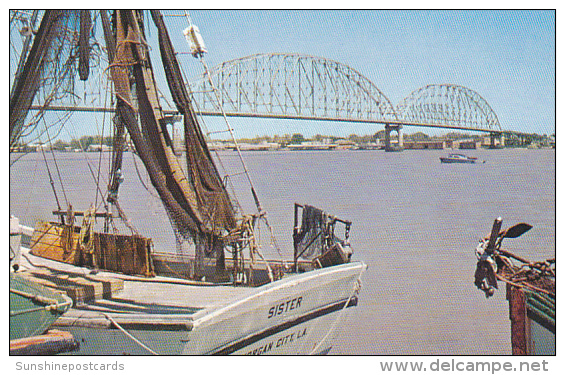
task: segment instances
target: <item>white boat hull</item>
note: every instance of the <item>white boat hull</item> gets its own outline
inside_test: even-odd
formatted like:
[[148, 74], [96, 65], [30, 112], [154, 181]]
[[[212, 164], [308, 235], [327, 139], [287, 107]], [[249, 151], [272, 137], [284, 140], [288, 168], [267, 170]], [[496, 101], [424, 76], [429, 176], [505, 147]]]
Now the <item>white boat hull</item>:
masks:
[[345, 321], [349, 306], [357, 304], [358, 281], [366, 266], [362, 263], [353, 263], [309, 272], [289, 277], [257, 289], [255, 293], [219, 309], [199, 312], [194, 318], [194, 328], [182, 354], [202, 353], [214, 354], [316, 354], [328, 351], [335, 336]]
[[[99, 301], [92, 305], [86, 304], [72, 309], [54, 324], [54, 328], [70, 332], [80, 344], [79, 350], [71, 354], [88, 355], [147, 355], [154, 354], [173, 355], [286, 354], [325, 354], [331, 349], [333, 341], [343, 328], [347, 318], [357, 303], [361, 275], [366, 268], [365, 264], [359, 262], [330, 267], [293, 275], [257, 288], [246, 288], [243, 294], [240, 287], [223, 287], [223, 293], [229, 295], [230, 289], [239, 297], [201, 309], [194, 313], [162, 313], [168, 308], [178, 309], [175, 304], [184, 299], [187, 305], [196, 294], [217, 293], [214, 287], [192, 287], [187, 294], [169, 284], [144, 281], [146, 295], [154, 295], [155, 291], [166, 295], [160, 297], [160, 301], [168, 301], [166, 293], [171, 293], [171, 306], [159, 305], [160, 313], [143, 312], [152, 308], [152, 303], [143, 302], [127, 297]], [[144, 306], [141, 313], [118, 309], [110, 304], [116, 301], [121, 304], [128, 304], [138, 310]], [[52, 267], [55, 262], [45, 261]]]

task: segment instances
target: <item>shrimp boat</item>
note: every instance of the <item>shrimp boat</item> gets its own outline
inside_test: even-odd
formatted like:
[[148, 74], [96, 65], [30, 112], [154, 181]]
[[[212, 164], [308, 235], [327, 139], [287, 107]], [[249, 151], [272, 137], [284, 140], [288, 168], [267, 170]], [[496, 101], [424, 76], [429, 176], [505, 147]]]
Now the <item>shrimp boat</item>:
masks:
[[[360, 278], [367, 266], [363, 262], [353, 261], [349, 237], [351, 223], [310, 205], [294, 203], [293, 258], [273, 261], [263, 257], [261, 240], [256, 234], [259, 227], [266, 227], [277, 250], [272, 228], [242, 160], [255, 212], [246, 213], [229, 188], [231, 179], [221, 175], [208, 146], [201, 119], [195, 109], [161, 11], [118, 10], [114, 11], [47, 10], [43, 11], [11, 11], [11, 35], [15, 29], [22, 36], [20, 60], [11, 82], [10, 109], [11, 166], [30, 148], [24, 137], [49, 140], [36, 148], [44, 158], [53, 157], [46, 165], [57, 207], [52, 210], [55, 220], [42, 220], [28, 226], [19, 224], [22, 245], [15, 249], [11, 270], [21, 278], [70, 297], [72, 305], [47, 328], [69, 333], [78, 345], [71, 354], [89, 355], [326, 354], [358, 302]], [[74, 83], [76, 76], [86, 85], [96, 67], [110, 77], [109, 83], [95, 83], [99, 91], [107, 87], [112, 94], [113, 138], [107, 187], [99, 183], [95, 191], [105, 198], [96, 204], [77, 202], [63, 204], [52, 177], [60, 173], [53, 146], [62, 113], [69, 113], [64, 122], [79, 112], [93, 116], [108, 112], [107, 107], [78, 108], [75, 102], [83, 99], [72, 91], [82, 86]], [[128, 147], [139, 158], [166, 212], [178, 244], [177, 249], [156, 249], [151, 238], [138, 231], [121, 205], [118, 192], [124, 175], [123, 154]], [[182, 33], [191, 44], [191, 54], [202, 62], [206, 50], [201, 35], [185, 11], [187, 26]], [[182, 148], [173, 141], [170, 125], [180, 120], [184, 133]], [[174, 110], [165, 110], [158, 82], [166, 81]], [[150, 54], [159, 51], [165, 79], [158, 80]], [[149, 42], [156, 35], [159, 47], [151, 49]], [[147, 35], [151, 20], [157, 34]]]

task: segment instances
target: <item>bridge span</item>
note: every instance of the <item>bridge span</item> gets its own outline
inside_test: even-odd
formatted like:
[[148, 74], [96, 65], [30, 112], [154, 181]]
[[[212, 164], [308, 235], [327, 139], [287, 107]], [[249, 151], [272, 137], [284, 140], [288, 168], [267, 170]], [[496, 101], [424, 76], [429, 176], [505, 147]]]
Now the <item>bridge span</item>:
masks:
[[491, 138], [502, 136], [502, 129], [495, 113], [487, 102], [477, 92], [462, 86], [448, 84], [428, 85], [413, 92], [396, 106], [367, 78], [353, 68], [332, 60], [307, 55], [274, 53], [270, 54], [258, 54], [224, 62], [209, 70], [210, 80], [205, 75], [191, 84], [196, 108], [202, 115], [217, 116], [227, 116], [336, 121], [383, 124], [387, 132], [387, 146], [390, 147], [390, 132], [397, 131], [400, 145], [402, 147], [402, 126], [442, 128], [490, 133]]
[[[203, 115], [330, 121], [377, 124], [384, 125], [386, 132], [386, 148], [391, 149], [391, 133], [397, 131], [399, 147], [403, 147], [402, 128], [406, 126], [441, 128], [489, 133], [493, 144], [495, 138], [500, 138], [503, 132], [497, 116], [488, 103], [476, 92], [465, 87], [451, 84], [428, 85], [416, 90], [395, 106], [375, 84], [354, 69], [338, 62], [324, 58], [294, 54], [259, 54], [224, 62], [209, 71], [210, 79], [204, 76], [192, 83], [193, 103], [197, 112]], [[49, 106], [49, 111], [113, 112], [113, 108], [100, 107]], [[164, 109], [164, 113], [173, 121], [177, 111]], [[32, 110], [38, 110], [39, 106], [32, 106]]]

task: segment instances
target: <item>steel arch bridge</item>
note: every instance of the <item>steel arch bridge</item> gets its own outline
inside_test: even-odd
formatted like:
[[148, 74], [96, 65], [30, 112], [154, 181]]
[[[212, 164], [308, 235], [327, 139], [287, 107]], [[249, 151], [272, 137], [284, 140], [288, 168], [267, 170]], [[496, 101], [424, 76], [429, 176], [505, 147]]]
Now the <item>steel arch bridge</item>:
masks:
[[[372, 82], [355, 70], [343, 64], [323, 58], [294, 54], [280, 54], [258, 54], [225, 62], [209, 71], [219, 97], [219, 101], [227, 115], [235, 116], [265, 117], [346, 121], [377, 122], [385, 123], [391, 120], [398, 121], [394, 107], [390, 101]], [[220, 110], [217, 99], [208, 80], [204, 76], [192, 85], [195, 99], [201, 113], [206, 114], [218, 114]]]
[[448, 84], [440, 84], [438, 85], [428, 85], [413, 92], [396, 107], [396, 111], [403, 124], [409, 125], [432, 126], [457, 129], [483, 131], [497, 133], [502, 131], [497, 115], [488, 104], [478, 93], [463, 86]]
[[502, 130], [496, 114], [478, 93], [462, 86], [446, 84], [426, 86], [413, 92], [395, 108], [390, 101], [370, 80], [355, 70], [336, 61], [307, 55], [274, 53], [253, 55], [224, 62], [209, 71], [212, 85], [204, 75], [191, 85], [197, 111], [205, 115], [222, 115], [220, 104], [227, 116], [325, 120], [384, 124], [390, 127], [400, 128], [404, 125], [468, 130], [500, 134]]

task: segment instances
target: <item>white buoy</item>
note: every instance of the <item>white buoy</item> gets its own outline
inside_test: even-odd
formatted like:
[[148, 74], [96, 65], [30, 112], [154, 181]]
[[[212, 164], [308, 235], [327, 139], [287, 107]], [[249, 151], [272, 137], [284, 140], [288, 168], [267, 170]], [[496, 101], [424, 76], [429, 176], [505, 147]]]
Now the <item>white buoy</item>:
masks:
[[191, 25], [183, 31], [183, 33], [190, 46], [192, 55], [196, 57], [200, 56], [207, 52], [207, 50], [203, 39], [201, 35], [198, 27], [194, 25]]

